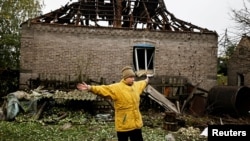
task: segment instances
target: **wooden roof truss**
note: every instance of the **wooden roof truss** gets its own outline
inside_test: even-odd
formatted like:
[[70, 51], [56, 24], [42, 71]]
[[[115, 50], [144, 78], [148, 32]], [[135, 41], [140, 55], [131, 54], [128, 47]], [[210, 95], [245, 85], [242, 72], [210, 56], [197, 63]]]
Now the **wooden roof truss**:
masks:
[[163, 0], [80, 0], [77, 2], [69, 2], [64, 6], [51, 12], [32, 19], [32, 22], [36, 22], [54, 24], [59, 24], [81, 26], [104, 27], [122, 28], [133, 29], [135, 30], [140, 29], [146, 30], [171, 31], [180, 31], [203, 32], [212, 32], [207, 29], [199, 27], [187, 22], [181, 20], [177, 18], [171, 13], [167, 10]]

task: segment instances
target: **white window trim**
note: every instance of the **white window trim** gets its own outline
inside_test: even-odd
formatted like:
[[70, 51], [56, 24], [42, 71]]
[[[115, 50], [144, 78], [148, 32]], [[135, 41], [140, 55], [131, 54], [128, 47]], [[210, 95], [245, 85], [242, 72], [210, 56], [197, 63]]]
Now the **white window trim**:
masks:
[[[148, 58], [147, 60], [148, 51], [147, 53], [148, 48], [144, 48], [139, 46], [135, 46], [134, 50], [135, 52], [134, 51], [135, 55], [134, 53], [135, 57], [135, 63], [136, 69], [135, 67], [136, 72], [145, 71], [151, 76], [155, 75], [154, 74], [154, 65], [152, 69], [152, 70], [149, 71], [149, 68], [148, 68], [151, 61], [153, 61], [153, 56], [154, 58], [155, 50], [151, 56], [149, 61], [150, 61], [148, 64]], [[146, 69], [140, 70], [139, 65], [138, 54], [137, 50], [141, 49], [139, 50], [143, 49], [144, 51], [144, 59], [145, 63], [144, 61], [145, 66], [143, 67]]]

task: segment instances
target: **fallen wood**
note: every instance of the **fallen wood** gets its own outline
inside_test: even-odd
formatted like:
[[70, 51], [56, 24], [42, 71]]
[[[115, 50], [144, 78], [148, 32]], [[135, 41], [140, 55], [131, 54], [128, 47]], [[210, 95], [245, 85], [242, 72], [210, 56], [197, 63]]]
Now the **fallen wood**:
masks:
[[43, 110], [47, 103], [46, 101], [45, 101], [37, 113], [34, 117], [35, 120], [38, 120]]
[[149, 99], [150, 98], [162, 106], [167, 110], [174, 111], [172, 112], [179, 113], [174, 103], [173, 103], [169, 100], [162, 94], [160, 93], [150, 85], [148, 85], [145, 90], [145, 93], [146, 91], [149, 95]]
[[195, 85], [192, 91], [189, 95], [186, 100], [185, 99], [181, 109], [181, 113], [182, 113], [187, 104], [188, 103], [189, 103], [192, 98], [193, 98], [194, 94], [196, 91], [200, 83], [199, 83]]
[[178, 99], [176, 102], [177, 109], [180, 114], [180, 105]]
[[65, 118], [65, 116], [66, 118], [68, 114], [67, 113], [63, 113], [62, 115], [54, 119], [57, 121], [58, 121]]

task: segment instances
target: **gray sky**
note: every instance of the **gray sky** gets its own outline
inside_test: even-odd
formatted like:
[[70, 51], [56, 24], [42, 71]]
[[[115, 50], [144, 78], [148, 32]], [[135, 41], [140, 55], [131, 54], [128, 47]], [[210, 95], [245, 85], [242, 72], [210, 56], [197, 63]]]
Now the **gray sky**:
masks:
[[[189, 22], [195, 25], [200, 27], [209, 29], [217, 32], [219, 36], [223, 36], [225, 32], [226, 29], [228, 29], [228, 33], [233, 32], [233, 28], [235, 24], [230, 15], [232, 14], [232, 9], [240, 10], [243, 6], [243, 1], [245, 0], [164, 0], [165, 2], [166, 7], [168, 11], [175, 15], [176, 18]], [[68, 3], [70, 0], [44, 0], [45, 6], [43, 10], [44, 14], [51, 11], [55, 10]], [[246, 2], [247, 5], [250, 2]], [[78, 1], [76, 0], [71, 0], [73, 1]]]

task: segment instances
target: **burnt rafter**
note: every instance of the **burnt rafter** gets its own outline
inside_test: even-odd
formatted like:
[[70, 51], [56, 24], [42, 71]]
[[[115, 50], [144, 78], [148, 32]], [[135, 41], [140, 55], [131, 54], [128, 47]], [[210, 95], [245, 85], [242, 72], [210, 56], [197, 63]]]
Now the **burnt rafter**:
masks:
[[97, 27], [106, 27], [123, 28], [136, 30], [137, 29], [151, 30], [162, 31], [176, 31], [183, 32], [181, 31], [194, 32], [214, 32], [207, 29], [199, 27], [190, 23], [183, 21], [177, 18], [171, 13], [167, 10], [165, 5], [164, 0], [80, 0], [77, 2], [69, 2], [64, 6], [49, 13], [42, 15], [31, 20], [31, 22], [36, 23], [62, 24], [65, 25], [86, 26]]

